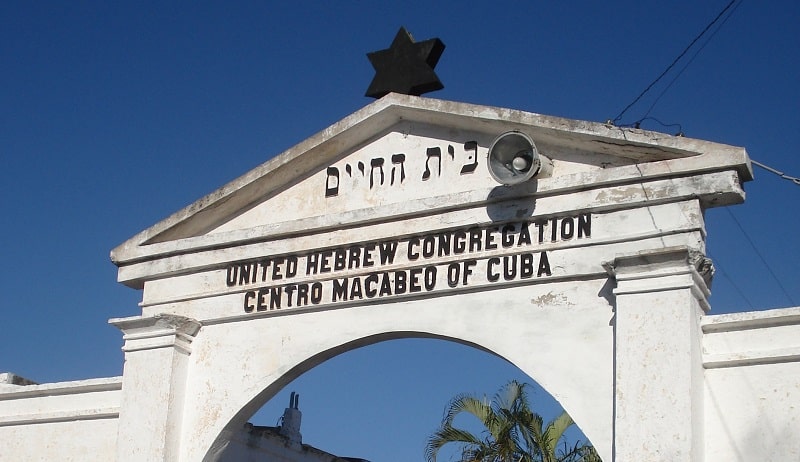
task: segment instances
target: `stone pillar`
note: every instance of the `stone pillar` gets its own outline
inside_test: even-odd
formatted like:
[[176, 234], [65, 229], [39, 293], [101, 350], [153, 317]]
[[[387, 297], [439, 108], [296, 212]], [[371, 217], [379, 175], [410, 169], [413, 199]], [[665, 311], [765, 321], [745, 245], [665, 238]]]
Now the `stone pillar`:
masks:
[[184, 395], [191, 344], [201, 326], [198, 321], [180, 316], [168, 315], [158, 315], [153, 317], [136, 317], [113, 319], [108, 321], [123, 331], [125, 359], [122, 386], [122, 393], [117, 446], [117, 461], [161, 462], [178, 460], [180, 447], [180, 435], [184, 401]]
[[709, 260], [685, 247], [674, 247], [619, 257], [605, 265], [610, 274], [616, 278], [615, 301], [615, 361], [613, 451], [615, 461], [641, 461], [698, 462], [703, 460], [703, 370], [702, 366], [700, 318], [709, 308], [707, 301], [708, 289], [713, 269]]

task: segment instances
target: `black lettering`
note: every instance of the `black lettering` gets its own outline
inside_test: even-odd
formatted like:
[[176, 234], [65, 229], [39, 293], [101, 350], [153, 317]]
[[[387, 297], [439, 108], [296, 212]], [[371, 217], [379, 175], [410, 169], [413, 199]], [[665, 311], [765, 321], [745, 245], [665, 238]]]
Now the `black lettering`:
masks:
[[437, 160], [437, 165], [438, 175], [441, 176], [441, 149], [438, 147], [434, 147], [430, 148], [427, 148], [426, 155], [427, 157], [425, 165], [425, 170], [423, 173], [422, 180], [425, 181], [431, 178], [431, 170], [429, 165], [431, 158], [435, 157]]
[[391, 279], [388, 272], [382, 272], [381, 275], [381, 287], [379, 292], [379, 296], [383, 297], [384, 296], [391, 296], [392, 294], [391, 283]]
[[548, 257], [546, 251], [540, 252], [540, 257], [537, 274], [537, 278], [543, 275], [551, 276], [551, 270]]
[[467, 238], [465, 231], [457, 230], [454, 234], [454, 239], [453, 252], [456, 254], [461, 254], [465, 252], [466, 248], [466, 236]]
[[391, 161], [393, 165], [392, 167], [390, 185], [393, 185], [395, 181], [395, 165], [400, 164], [400, 184], [404, 181], [405, 177], [404, 164], [405, 158], [405, 154], [401, 153], [391, 155]]
[[287, 297], [287, 307], [291, 307], [293, 306], [292, 302], [292, 298], [294, 293], [298, 286], [294, 285], [286, 285], [285, 288], [286, 293]]
[[334, 167], [328, 167], [326, 171], [327, 175], [326, 182], [326, 188], [325, 197], [332, 197], [338, 195], [339, 187], [339, 172], [338, 168]]
[[485, 235], [484, 248], [486, 250], [493, 250], [497, 248], [497, 244], [494, 242], [495, 238], [494, 233], [498, 232], [498, 228], [494, 227], [485, 231]]
[[244, 302], [244, 312], [249, 313], [253, 312], [254, 308], [253, 304], [252, 303], [252, 299], [256, 297], [256, 293], [253, 291], [249, 291], [245, 293]]
[[374, 266], [374, 262], [373, 260], [372, 253], [376, 247], [374, 243], [371, 243], [364, 246], [363, 253], [363, 261], [362, 266], [365, 268]]
[[320, 273], [327, 273], [331, 272], [330, 260], [333, 255], [333, 252], [329, 250], [330, 251], [325, 251], [320, 254], [320, 267], [319, 269]]
[[538, 220], [534, 222], [538, 229], [538, 243], [541, 243], [540, 244], [544, 242], [544, 235], [546, 224], [546, 220]]
[[322, 299], [323, 293], [323, 288], [322, 283], [316, 282], [311, 285], [311, 292], [310, 292], [312, 304], [316, 305], [320, 303]]
[[524, 254], [520, 255], [520, 277], [524, 279], [532, 277], [534, 272], [534, 259], [533, 254], [529, 253]]
[[526, 222], [521, 224], [520, 232], [518, 237], [517, 246], [527, 245], [531, 245], [531, 238], [529, 230], [529, 224]]
[[226, 277], [226, 284], [228, 287], [232, 287], [236, 285], [237, 276], [238, 276], [237, 266], [232, 265], [227, 268]]
[[308, 296], [309, 288], [308, 284], [298, 284], [297, 289], [297, 306], [303, 306], [308, 305], [309, 301], [308, 300]]
[[374, 184], [374, 172], [377, 166], [379, 170], [380, 180], [380, 185], [383, 185], [384, 181], [384, 173], [383, 166], [386, 161], [382, 158], [373, 158], [370, 163], [371, 167], [370, 172], [370, 189], [372, 189]]
[[272, 267], [272, 280], [278, 280], [283, 279], [283, 276], [280, 271], [280, 267], [283, 263], [285, 259], [282, 257], [276, 257]]
[[349, 258], [348, 269], [358, 269], [360, 265], [361, 255], [361, 248], [358, 246], [353, 246], [349, 248]]
[[282, 287], [274, 287], [270, 289], [270, 305], [269, 309], [272, 310], [277, 309], [281, 309]]
[[478, 228], [474, 228], [469, 231], [469, 252], [480, 251], [482, 243], [481, 240], [481, 230]]
[[468, 260], [464, 262], [463, 283], [464, 286], [468, 285], [468, 277], [473, 274], [473, 272], [472, 268], [476, 266], [477, 264], [477, 260], [473, 259], [472, 260]]
[[464, 149], [467, 154], [467, 162], [462, 167], [460, 174], [464, 175], [465, 174], [473, 173], [477, 167], [478, 162], [477, 155], [477, 141], [469, 141], [464, 144]]
[[488, 259], [487, 266], [487, 280], [490, 282], [495, 282], [499, 280], [500, 274], [495, 272], [494, 267], [500, 264], [500, 259], [496, 257]]
[[404, 294], [407, 289], [407, 274], [403, 271], [395, 271], [394, 274], [394, 285], [396, 295]]
[[572, 217], [568, 217], [561, 220], [560, 232], [560, 236], [562, 240], [567, 240], [571, 239], [574, 235], [574, 231], [575, 227], [574, 225], [574, 221]]
[[449, 287], [453, 288], [457, 287], [460, 277], [460, 264], [456, 262], [457, 263], [452, 263], [448, 265], [447, 274], [447, 278]]
[[508, 281], [512, 280], [516, 278], [517, 270], [517, 255], [510, 256], [505, 256], [503, 261], [504, 271], [504, 279]]
[[381, 265], [392, 264], [395, 257], [398, 244], [397, 241], [391, 241], [389, 242], [381, 242], [379, 245], [380, 259]]
[[437, 270], [437, 266], [430, 266], [425, 268], [424, 280], [425, 286], [426, 291], [430, 291], [434, 290], [436, 282]]
[[452, 234], [448, 233], [442, 233], [438, 235], [438, 256], [441, 257], [450, 255], [450, 249]]
[[550, 220], [551, 236], [551, 242], [556, 242], [557, 238], [557, 219], [558, 218], [554, 217]]
[[361, 280], [358, 276], [352, 279], [352, 284], [350, 288], [350, 300], [355, 300], [356, 298], [363, 299], [363, 294]]
[[262, 276], [261, 277], [261, 282], [266, 282], [267, 280], [267, 275], [268, 273], [267, 269], [270, 264], [270, 259], [265, 259], [260, 261], [261, 272]]
[[340, 280], [334, 279], [332, 282], [332, 303], [340, 300], [344, 301], [348, 301], [348, 277]]
[[346, 268], [346, 262], [347, 252], [343, 249], [336, 249], [334, 259], [334, 270], [338, 271], [342, 270]]
[[505, 248], [512, 247], [514, 243], [514, 238], [513, 234], [515, 230], [515, 224], [507, 224], [502, 227], [501, 234], [501, 245]]
[[378, 283], [378, 275], [374, 273], [369, 275], [365, 279], [364, 287], [364, 291], [366, 294], [367, 298], [373, 298], [377, 295], [378, 289], [372, 286]]
[[413, 237], [408, 240], [408, 259], [413, 262], [419, 258], [419, 252], [413, 249], [419, 246], [420, 242], [418, 238]]
[[262, 288], [258, 290], [257, 299], [257, 305], [256, 307], [257, 311], [266, 311], [268, 307], [266, 298], [267, 299], [270, 294], [269, 288]]
[[298, 259], [296, 256], [289, 256], [286, 260], [287, 265], [286, 266], [286, 277], [289, 278], [295, 277], [297, 273]]
[[410, 270], [410, 293], [418, 292], [422, 292], [422, 288], [420, 284], [419, 278], [422, 272], [422, 268], [414, 268]]
[[591, 213], [586, 213], [588, 214], [583, 214], [578, 217], [578, 238], [591, 237]]
[[310, 275], [315, 274], [319, 271], [319, 254], [313, 253], [306, 256], [306, 275]]
[[239, 276], [238, 285], [245, 285], [250, 282], [251, 272], [251, 268], [250, 264], [239, 264]]
[[430, 258], [434, 256], [435, 252], [435, 240], [434, 236], [425, 236], [423, 240], [422, 247], [422, 254], [425, 259]]

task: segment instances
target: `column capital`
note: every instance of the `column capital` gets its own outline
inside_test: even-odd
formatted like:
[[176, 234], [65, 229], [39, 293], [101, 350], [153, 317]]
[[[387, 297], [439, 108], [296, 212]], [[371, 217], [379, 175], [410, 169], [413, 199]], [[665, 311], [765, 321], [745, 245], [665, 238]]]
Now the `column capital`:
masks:
[[138, 316], [123, 318], [113, 318], [108, 321], [123, 332], [124, 343], [122, 350], [128, 352], [169, 347], [173, 347], [187, 355], [191, 353], [191, 344], [202, 326], [200, 322], [191, 318], [176, 315], [161, 314], [149, 317]]
[[690, 289], [706, 313], [710, 308], [707, 299], [710, 294], [711, 281], [713, 277], [714, 269], [712, 261], [699, 251], [685, 246], [675, 246], [623, 255], [619, 255], [611, 261], [602, 263], [609, 275], [616, 279], [617, 285], [614, 291], [614, 295], [656, 292], [675, 289]]

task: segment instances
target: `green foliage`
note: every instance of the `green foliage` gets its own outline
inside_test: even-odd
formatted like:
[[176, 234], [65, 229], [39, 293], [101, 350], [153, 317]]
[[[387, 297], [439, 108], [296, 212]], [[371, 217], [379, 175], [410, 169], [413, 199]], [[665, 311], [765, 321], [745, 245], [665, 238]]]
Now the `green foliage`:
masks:
[[[531, 410], [525, 384], [512, 381], [498, 391], [491, 401], [464, 394], [454, 397], [447, 405], [441, 426], [428, 439], [425, 449], [425, 457], [428, 462], [435, 462], [440, 449], [446, 444], [455, 443], [461, 446], [460, 462], [602, 462], [591, 445], [577, 443], [570, 447], [565, 441], [559, 448], [559, 442], [568, 428], [575, 423], [566, 411], [545, 425], [542, 417]], [[480, 435], [453, 426], [456, 417], [465, 413], [478, 419], [484, 428]]]

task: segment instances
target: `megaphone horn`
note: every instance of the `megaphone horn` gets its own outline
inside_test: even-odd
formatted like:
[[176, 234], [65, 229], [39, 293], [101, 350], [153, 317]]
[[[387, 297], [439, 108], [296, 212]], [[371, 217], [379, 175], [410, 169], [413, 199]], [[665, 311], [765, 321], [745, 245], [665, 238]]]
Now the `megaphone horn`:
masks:
[[492, 143], [489, 149], [487, 162], [490, 174], [498, 182], [505, 185], [512, 185], [521, 183], [535, 177], [549, 176], [552, 172], [552, 161], [539, 153], [531, 138], [527, 135], [518, 131], [509, 131], [498, 136]]

